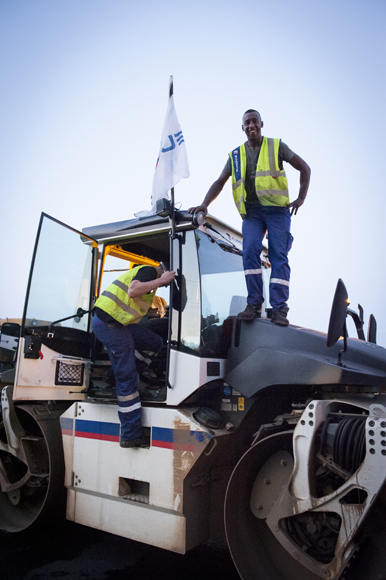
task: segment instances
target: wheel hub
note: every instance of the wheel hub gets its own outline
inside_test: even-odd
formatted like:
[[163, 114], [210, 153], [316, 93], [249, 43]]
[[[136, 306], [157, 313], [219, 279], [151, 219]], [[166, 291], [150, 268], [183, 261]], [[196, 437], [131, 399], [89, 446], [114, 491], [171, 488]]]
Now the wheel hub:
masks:
[[266, 519], [273, 508], [276, 501], [292, 474], [294, 462], [292, 455], [284, 450], [280, 450], [271, 457], [264, 465], [257, 475], [252, 491], [250, 505], [252, 513], [259, 519]]

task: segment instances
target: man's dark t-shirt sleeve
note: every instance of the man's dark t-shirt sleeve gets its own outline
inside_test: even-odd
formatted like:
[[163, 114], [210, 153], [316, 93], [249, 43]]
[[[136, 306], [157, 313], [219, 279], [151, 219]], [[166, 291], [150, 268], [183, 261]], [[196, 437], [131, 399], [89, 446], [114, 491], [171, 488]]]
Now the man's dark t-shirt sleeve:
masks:
[[154, 280], [157, 278], [157, 272], [155, 268], [155, 267], [150, 266], [147, 266], [140, 268], [136, 275], [134, 277], [132, 281], [137, 280], [141, 282], [146, 282]]

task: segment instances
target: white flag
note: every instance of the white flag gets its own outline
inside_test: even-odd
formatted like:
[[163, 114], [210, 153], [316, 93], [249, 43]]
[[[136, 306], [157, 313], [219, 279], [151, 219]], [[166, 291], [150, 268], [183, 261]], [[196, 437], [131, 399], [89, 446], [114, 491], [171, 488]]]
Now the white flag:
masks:
[[173, 76], [170, 77], [169, 98], [167, 111], [162, 134], [160, 148], [153, 180], [153, 185], [151, 201], [152, 205], [152, 213], [155, 213], [156, 200], [163, 198], [169, 198], [168, 193], [182, 178], [188, 178], [190, 174], [189, 171], [187, 155], [183, 133], [177, 118], [174, 104], [173, 89]]

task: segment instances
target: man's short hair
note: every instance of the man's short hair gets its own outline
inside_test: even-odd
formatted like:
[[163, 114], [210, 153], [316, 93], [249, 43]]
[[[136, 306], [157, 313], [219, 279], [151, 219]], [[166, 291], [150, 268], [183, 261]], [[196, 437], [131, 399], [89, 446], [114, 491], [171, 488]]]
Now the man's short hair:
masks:
[[243, 115], [244, 118], [245, 114], [254, 112], [258, 114], [261, 119], [261, 116], [259, 112], [257, 110], [253, 109], [248, 109]]

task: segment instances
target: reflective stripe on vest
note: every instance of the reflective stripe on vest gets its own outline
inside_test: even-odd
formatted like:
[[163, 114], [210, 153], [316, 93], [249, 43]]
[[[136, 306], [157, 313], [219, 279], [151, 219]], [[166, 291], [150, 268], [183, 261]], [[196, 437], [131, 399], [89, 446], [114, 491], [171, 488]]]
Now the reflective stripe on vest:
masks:
[[147, 312], [151, 306], [156, 290], [137, 298], [130, 298], [128, 294], [130, 284], [140, 268], [145, 266], [141, 266], [127, 272], [110, 284], [97, 300], [95, 306], [102, 309], [116, 320], [125, 326], [131, 324], [138, 322]]
[[[289, 204], [288, 183], [284, 169], [280, 171], [278, 156], [280, 139], [275, 139], [263, 137], [255, 174], [255, 191], [261, 205], [276, 206], [284, 207]], [[234, 150], [229, 154], [232, 162], [232, 183], [233, 195], [236, 206], [243, 219], [246, 214], [245, 204], [246, 196], [245, 184], [246, 170], [247, 165], [245, 143]]]

